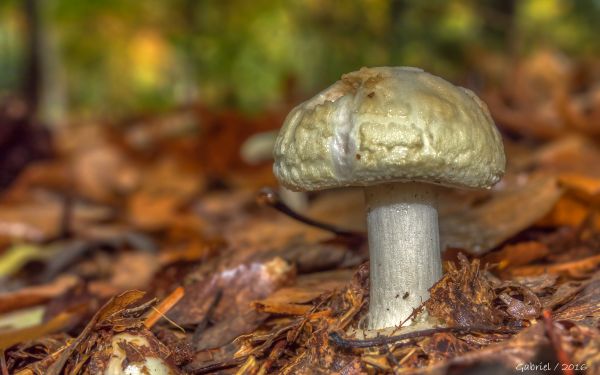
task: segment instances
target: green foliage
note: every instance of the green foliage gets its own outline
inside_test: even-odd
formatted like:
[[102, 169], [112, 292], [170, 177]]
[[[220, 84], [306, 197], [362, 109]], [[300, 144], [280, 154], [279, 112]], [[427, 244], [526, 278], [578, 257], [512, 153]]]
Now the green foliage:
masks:
[[[411, 65], [420, 66], [451, 79], [458, 78], [474, 60], [473, 56], [485, 49], [507, 54], [513, 38], [517, 37], [524, 52], [542, 44], [556, 47], [575, 55], [592, 55], [600, 51], [597, 22], [600, 17], [600, 2], [591, 0], [517, 0], [513, 16], [505, 0], [430, 0], [252, 0], [174, 0], [170, 1], [148, 0], [45, 0], [45, 27], [57, 38], [70, 106], [75, 110], [90, 110], [112, 115], [167, 107], [189, 100], [199, 100], [210, 105], [231, 105], [252, 111], [281, 102], [284, 84], [293, 79], [299, 92], [309, 94], [325, 87], [344, 73], [368, 65]], [[23, 54], [21, 1], [7, 0], [0, 5], [0, 88], [15, 88]]]

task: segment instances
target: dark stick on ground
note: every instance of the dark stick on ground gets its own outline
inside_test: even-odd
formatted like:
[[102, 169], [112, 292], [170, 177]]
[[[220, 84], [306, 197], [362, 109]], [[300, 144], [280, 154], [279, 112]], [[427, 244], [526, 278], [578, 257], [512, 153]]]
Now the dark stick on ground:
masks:
[[339, 347], [347, 349], [352, 349], [376, 347], [382, 346], [404, 340], [410, 340], [424, 337], [439, 333], [461, 333], [470, 334], [475, 333], [498, 334], [515, 334], [518, 330], [506, 328], [501, 328], [481, 326], [472, 326], [470, 327], [441, 327], [411, 332], [394, 336], [379, 336], [375, 338], [362, 340], [356, 339], [349, 339], [342, 337], [339, 333], [335, 332], [330, 333], [329, 338], [332, 343]]
[[297, 213], [284, 203], [281, 200], [278, 194], [273, 189], [265, 187], [260, 190], [257, 195], [257, 202], [262, 205], [267, 205], [294, 219], [307, 225], [315, 227], [332, 233], [338, 236], [363, 239], [365, 238], [365, 234], [360, 232], [344, 230], [333, 225], [317, 221]]

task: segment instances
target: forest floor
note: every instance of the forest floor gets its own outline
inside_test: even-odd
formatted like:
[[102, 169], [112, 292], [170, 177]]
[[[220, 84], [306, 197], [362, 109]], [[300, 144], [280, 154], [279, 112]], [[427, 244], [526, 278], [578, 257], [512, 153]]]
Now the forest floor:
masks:
[[250, 117], [231, 111], [211, 111], [199, 106], [129, 120], [124, 124], [81, 124], [55, 129], [51, 135], [53, 156], [27, 164], [0, 197], [0, 374], [70, 374], [125, 373], [143, 365], [174, 373], [298, 374], [303, 373], [357, 374], [381, 372], [438, 374], [581, 373], [600, 374], [600, 146], [600, 77], [594, 77], [597, 65], [566, 63], [548, 51], [524, 60], [496, 86], [481, 92], [504, 136], [508, 165], [506, 177], [490, 191], [443, 190], [439, 210], [445, 273], [421, 308], [447, 328], [361, 340], [351, 337], [351, 330], [362, 327], [368, 308], [368, 258], [362, 190], [350, 189], [312, 193], [304, 216], [340, 229], [324, 228], [292, 219], [275, 195], [265, 196], [264, 185], [277, 189], [269, 161], [251, 167], [240, 160], [239, 148], [250, 134], [279, 127], [289, 108]]

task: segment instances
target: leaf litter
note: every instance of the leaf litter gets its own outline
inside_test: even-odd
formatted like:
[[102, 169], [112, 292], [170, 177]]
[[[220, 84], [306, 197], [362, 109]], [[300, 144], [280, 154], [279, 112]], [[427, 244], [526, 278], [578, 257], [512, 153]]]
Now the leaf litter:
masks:
[[[59, 158], [30, 163], [4, 192], [0, 204], [0, 258], [3, 264], [0, 285], [0, 316], [7, 325], [0, 327], [0, 347], [7, 372], [18, 374], [92, 374], [161, 365], [169, 373], [311, 374], [316, 373], [364, 374], [381, 372], [434, 374], [505, 373], [514, 371], [519, 364], [543, 361], [578, 364], [590, 373], [600, 373], [600, 254], [600, 153], [594, 143], [598, 141], [598, 111], [584, 108], [595, 94], [565, 85], [574, 73], [573, 65], [546, 50], [520, 62], [515, 72], [481, 72], [485, 75], [518, 75], [521, 79], [497, 79], [493, 82], [517, 82], [516, 86], [491, 85], [482, 92], [505, 138], [509, 161], [507, 177], [492, 190], [484, 192], [446, 191], [440, 206], [441, 235], [445, 250], [444, 277], [430, 289], [431, 296], [419, 309], [440, 322], [440, 327], [416, 333], [400, 331], [372, 338], [359, 338], [368, 308], [368, 253], [360, 188], [311, 194], [305, 220], [274, 202], [256, 201], [261, 186], [277, 187], [268, 162], [251, 166], [240, 160], [239, 147], [249, 135], [278, 127], [287, 109], [252, 118], [230, 111], [210, 111], [200, 106], [163, 114], [154, 119], [115, 127], [109, 124], [81, 126], [70, 135], [56, 134], [52, 139]], [[182, 119], [197, 124], [183, 136], [166, 132], [167, 126]], [[27, 325], [11, 326], [13, 316], [24, 318], [33, 307], [44, 311]], [[533, 80], [548, 90], [540, 97], [529, 83]], [[555, 75], [538, 69], [548, 65]]]

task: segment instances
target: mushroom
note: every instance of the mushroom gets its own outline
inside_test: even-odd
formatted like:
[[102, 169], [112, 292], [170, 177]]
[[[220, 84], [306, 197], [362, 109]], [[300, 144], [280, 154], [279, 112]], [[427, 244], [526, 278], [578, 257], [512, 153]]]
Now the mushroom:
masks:
[[[278, 131], [265, 131], [253, 135], [245, 140], [240, 149], [240, 155], [242, 160], [249, 165], [256, 165], [273, 158], [273, 149]], [[292, 191], [280, 185], [279, 190], [279, 195], [281, 199], [285, 204], [296, 212], [303, 213], [307, 211], [308, 207], [308, 198], [306, 193]]]
[[471, 91], [457, 86], [417, 68], [406, 67], [365, 68], [342, 76], [340, 80], [311, 99], [294, 108], [287, 117], [274, 146], [274, 173], [282, 185], [294, 191], [308, 191], [351, 186], [364, 186], [370, 255], [370, 295], [368, 329], [380, 329], [400, 325], [410, 317], [414, 309], [429, 297], [429, 288], [441, 278], [442, 271], [436, 202], [438, 186], [462, 188], [489, 188], [501, 179], [505, 169], [505, 157], [501, 137], [484, 103]]
[[110, 345], [110, 356], [106, 365], [106, 369], [103, 375], [135, 375], [139, 374], [156, 375], [172, 375], [180, 373], [177, 369], [167, 361], [168, 352], [162, 343], [155, 338], [151, 333], [138, 332], [134, 333], [129, 333], [125, 332], [113, 336]]

